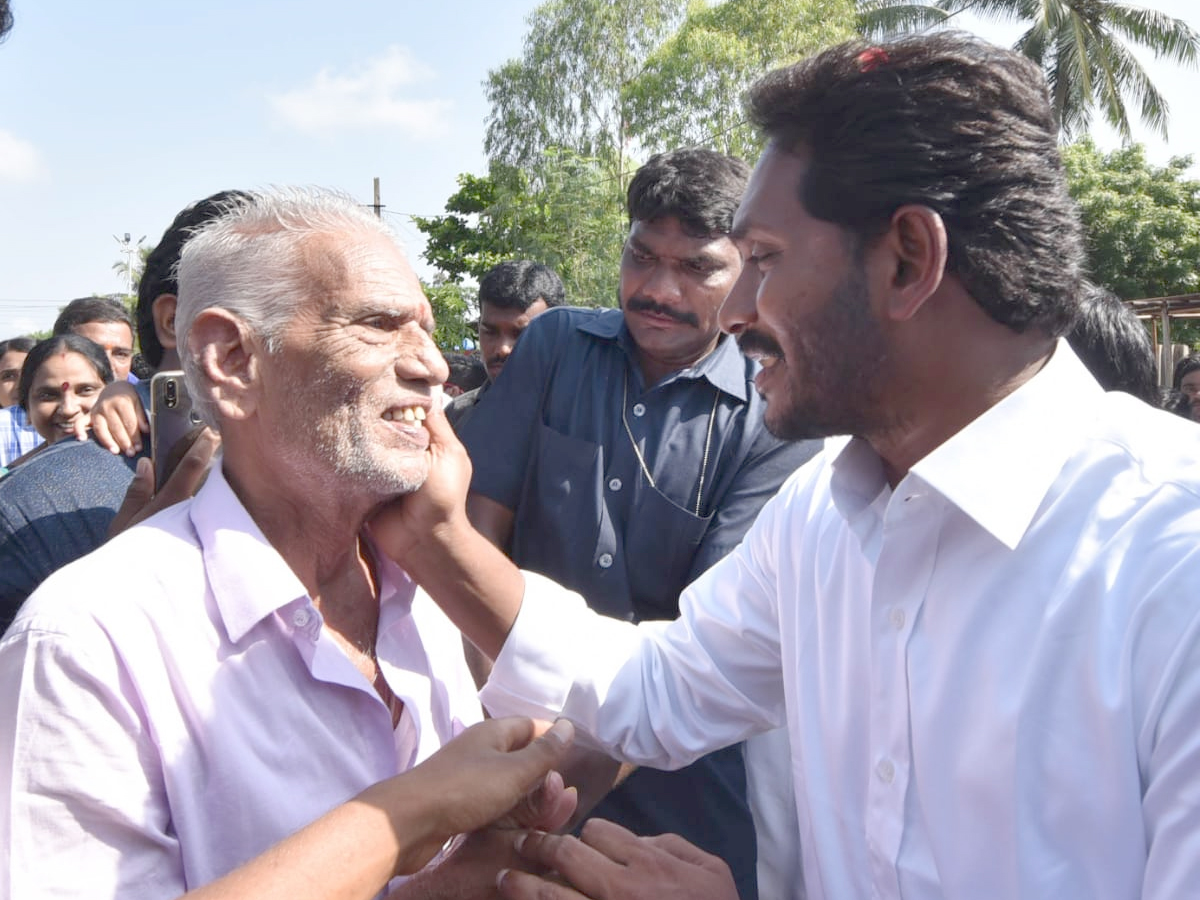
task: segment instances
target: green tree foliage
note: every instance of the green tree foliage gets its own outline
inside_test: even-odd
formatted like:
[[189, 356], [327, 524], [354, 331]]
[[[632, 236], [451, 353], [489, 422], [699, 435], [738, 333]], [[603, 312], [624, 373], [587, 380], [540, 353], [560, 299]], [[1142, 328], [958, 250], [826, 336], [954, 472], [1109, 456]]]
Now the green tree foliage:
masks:
[[855, 12], [854, 0], [730, 0], [717, 4], [694, 0], [681, 27], [648, 57], [644, 70], [623, 89], [622, 96], [629, 119], [629, 130], [648, 153], [689, 145], [708, 146], [752, 161], [761, 149], [759, 138], [745, 121], [741, 98], [753, 81], [771, 69], [797, 61], [823, 47], [852, 37]]
[[1091, 140], [1085, 139], [1065, 148], [1064, 155], [1071, 192], [1080, 207], [1086, 231], [1093, 279], [1127, 300], [1200, 292], [1200, 181], [1187, 178], [1191, 157], [1176, 157], [1163, 167], [1150, 165], [1140, 144], [1107, 153], [1099, 151]]
[[578, 305], [612, 305], [616, 299], [617, 270], [625, 229], [621, 180], [595, 159], [552, 148], [530, 172], [493, 162], [489, 176], [460, 175], [459, 190], [446, 201], [446, 216], [414, 219], [416, 227], [428, 236], [425, 259], [446, 274], [447, 280], [478, 279], [498, 262], [516, 258], [531, 258], [554, 268], [564, 280], [568, 301]]
[[456, 350], [462, 347], [464, 339], [476, 339], [476, 331], [474, 321], [477, 315], [476, 299], [473, 291], [461, 284], [445, 280], [420, 283], [432, 307], [436, 324], [434, 340], [438, 347], [444, 350]]
[[685, 0], [549, 0], [531, 12], [522, 56], [491, 72], [484, 85], [492, 110], [488, 120], [485, 147], [489, 160], [528, 170], [539, 165], [547, 148], [565, 148], [583, 157], [613, 161], [619, 173], [627, 136], [627, 117], [621, 96], [622, 88], [640, 72], [645, 59], [669, 36], [683, 15]]
[[871, 35], [926, 28], [965, 10], [984, 17], [1025, 23], [1028, 27], [1013, 47], [1040, 65], [1045, 71], [1057, 117], [1066, 137], [1085, 134], [1096, 108], [1127, 143], [1132, 140], [1127, 101], [1136, 108], [1140, 120], [1157, 134], [1167, 137], [1168, 105], [1127, 45], [1138, 45], [1172, 61], [1194, 67], [1200, 57], [1200, 34], [1184, 22], [1157, 11], [1108, 0], [939, 0], [924, 4], [903, 0], [860, 0], [860, 31]]

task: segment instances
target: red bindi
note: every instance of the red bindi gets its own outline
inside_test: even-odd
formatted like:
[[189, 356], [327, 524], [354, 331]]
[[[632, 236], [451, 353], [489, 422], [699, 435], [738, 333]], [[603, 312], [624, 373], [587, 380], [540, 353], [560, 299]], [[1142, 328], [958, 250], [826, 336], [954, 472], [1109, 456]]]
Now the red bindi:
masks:
[[68, 382], [64, 382], [63, 384], [62, 382], [62, 389], [65, 393], [69, 388], [70, 386]]

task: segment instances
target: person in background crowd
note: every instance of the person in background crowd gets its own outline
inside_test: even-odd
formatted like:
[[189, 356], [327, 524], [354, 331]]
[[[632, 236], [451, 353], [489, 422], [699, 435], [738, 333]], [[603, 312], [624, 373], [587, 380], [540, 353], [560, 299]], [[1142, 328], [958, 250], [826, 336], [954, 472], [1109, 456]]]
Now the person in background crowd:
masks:
[[518, 339], [533, 319], [548, 309], [561, 305], [566, 297], [561, 278], [551, 268], [530, 260], [515, 260], [499, 263], [486, 273], [480, 283], [478, 297], [480, 312], [478, 327], [479, 353], [486, 368], [486, 382], [456, 399], [447, 407], [447, 417], [457, 430], [473, 413], [475, 407], [498, 377], [514, 348]]
[[456, 398], [481, 387], [487, 380], [487, 371], [479, 355], [460, 352], [444, 352], [443, 355], [449, 370], [449, 377], [443, 389], [445, 394], [452, 398]]
[[32, 338], [18, 337], [0, 342], [0, 468], [4, 467], [42, 443], [42, 437], [29, 423], [27, 414], [19, 403], [19, 380], [23, 364], [29, 352], [36, 343]]
[[1173, 375], [1173, 388], [1184, 398], [1180, 408], [1186, 408], [1191, 418], [1195, 421], [1200, 421], [1200, 354], [1192, 354], [1183, 358], [1176, 364]]
[[18, 404], [18, 384], [21, 371], [25, 358], [36, 342], [27, 336], [0, 341], [0, 408], [7, 408]]
[[[827, 437], [825, 448], [768, 502], [739, 546], [687, 587], [676, 622], [633, 624], [598, 616], [558, 585], [516, 568], [470, 527], [460, 492], [468, 466], [436, 423], [430, 428], [435, 466], [418, 503], [382, 509], [371, 529], [381, 548], [413, 560], [411, 572], [496, 665], [481, 696], [493, 714], [564, 715], [605, 750], [638, 764], [673, 767], [766, 728], [788, 723], [807, 900], [972, 898], [1169, 900], [1193, 894], [1200, 870], [1200, 430], [1119, 391], [1104, 392], [1062, 337], [1074, 319], [1086, 257], [1080, 221], [1059, 155], [1059, 129], [1040, 68], [1024, 56], [961, 33], [942, 31], [873, 45], [850, 42], [764, 76], [749, 92], [749, 114], [768, 139], [730, 232], [746, 264], [720, 312], [721, 323], [763, 367], [755, 382], [766, 401], [766, 426], [783, 439]], [[504, 897], [662, 898], [695, 875], [691, 896], [732, 896], [698, 861], [665, 868], [620, 835], [585, 834], [586, 848], [567, 838], [521, 845], [571, 884], [574, 894], [513, 872], [501, 880]], [[582, 850], [618, 863], [597, 879]]]
[[1134, 312], [1112, 292], [1089, 281], [1085, 283], [1076, 320], [1066, 337], [1076, 354], [1104, 389], [1124, 391], [1154, 406], [1160, 403], [1153, 343], [1147, 330]]
[[66, 333], [51, 337], [35, 345], [26, 359], [19, 382], [19, 403], [28, 415], [30, 423], [45, 441], [53, 443], [63, 438], [74, 436], [79, 427], [87, 428], [91, 409], [104, 386], [113, 380], [114, 374], [105, 350], [92, 340], [73, 333]]
[[136, 383], [136, 376], [132, 376], [131, 369], [134, 352], [134, 333], [132, 321], [129, 314], [120, 302], [106, 297], [87, 297], [73, 300], [61, 311], [53, 326], [53, 334], [58, 335], [73, 333], [88, 338], [102, 347], [109, 358], [115, 379]]

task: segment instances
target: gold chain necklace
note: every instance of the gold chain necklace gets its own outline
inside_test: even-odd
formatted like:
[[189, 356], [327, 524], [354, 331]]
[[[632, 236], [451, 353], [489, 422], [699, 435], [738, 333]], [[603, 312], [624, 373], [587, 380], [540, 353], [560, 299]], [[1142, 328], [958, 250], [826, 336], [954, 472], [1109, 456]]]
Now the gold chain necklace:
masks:
[[[694, 513], [699, 518], [700, 513], [713, 432], [716, 412], [719, 404], [720, 390], [714, 387], [714, 403], [709, 415], [705, 445], [697, 488]], [[622, 412], [622, 424], [645, 477], [651, 488], [658, 489], [629, 426], [626, 413], [627, 401], [628, 369], [626, 367], [623, 377]]]

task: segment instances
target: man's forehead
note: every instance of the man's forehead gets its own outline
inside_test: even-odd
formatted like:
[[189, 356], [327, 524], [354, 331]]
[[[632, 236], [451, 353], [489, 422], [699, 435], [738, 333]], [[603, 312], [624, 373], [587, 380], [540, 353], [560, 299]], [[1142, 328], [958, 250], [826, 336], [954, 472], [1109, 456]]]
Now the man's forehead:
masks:
[[706, 235], [695, 235], [686, 230], [676, 217], [663, 217], [651, 220], [633, 220], [626, 243], [656, 251], [661, 254], [683, 257], [693, 257], [711, 254], [720, 255], [731, 240], [728, 235], [720, 232]]
[[94, 320], [87, 322], [80, 323], [71, 329], [75, 333], [94, 340], [98, 343], [102, 342], [90, 336], [95, 335], [106, 335], [111, 337], [114, 333], [123, 338], [127, 336], [130, 343], [132, 343], [133, 334], [131, 326], [127, 323], [122, 321], [106, 321]]

